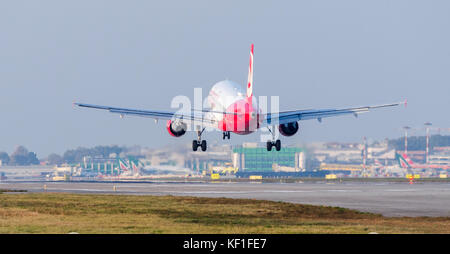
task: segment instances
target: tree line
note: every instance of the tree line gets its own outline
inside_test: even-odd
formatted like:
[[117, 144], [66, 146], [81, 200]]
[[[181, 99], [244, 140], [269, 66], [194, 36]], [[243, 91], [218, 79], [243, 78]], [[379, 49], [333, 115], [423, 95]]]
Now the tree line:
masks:
[[15, 150], [11, 155], [9, 155], [5, 152], [0, 152], [0, 160], [2, 163], [2, 165], [16, 165], [20, 166], [29, 165], [36, 165], [41, 163], [37, 157], [36, 153], [28, 151], [24, 146], [18, 146]]
[[[79, 163], [83, 162], [83, 157], [100, 158], [108, 158], [110, 154], [114, 154], [118, 155], [123, 152], [126, 152], [126, 147], [120, 147], [116, 145], [111, 146], [97, 146], [92, 148], [88, 148], [80, 147], [75, 149], [67, 150], [62, 156], [58, 154], [54, 153], [50, 154], [47, 158], [41, 160], [46, 162], [51, 165], [59, 165], [65, 163], [72, 164]], [[36, 153], [28, 151], [24, 146], [18, 146], [10, 156], [5, 152], [0, 152], [0, 160], [2, 163], [2, 165], [13, 165], [18, 166], [31, 165], [35, 165], [40, 164], [40, 160], [37, 157]]]
[[[422, 150], [422, 151], [426, 149], [426, 136], [412, 136], [407, 138], [407, 149], [410, 151], [417, 151]], [[429, 141], [429, 145], [430, 151], [432, 151], [434, 147], [441, 147], [450, 146], [450, 136], [436, 135], [431, 135]], [[405, 138], [403, 137], [401, 138], [394, 139], [388, 141], [389, 146], [401, 151], [405, 149]]]
[[108, 158], [110, 154], [114, 154], [118, 155], [123, 152], [126, 152], [126, 147], [120, 147], [116, 145], [112, 146], [97, 146], [92, 148], [88, 148], [80, 147], [76, 149], [68, 150], [63, 154], [62, 158], [61, 158], [63, 162], [71, 164], [74, 163], [79, 163], [83, 162], [83, 159], [86, 155], [86, 157], [97, 158]]

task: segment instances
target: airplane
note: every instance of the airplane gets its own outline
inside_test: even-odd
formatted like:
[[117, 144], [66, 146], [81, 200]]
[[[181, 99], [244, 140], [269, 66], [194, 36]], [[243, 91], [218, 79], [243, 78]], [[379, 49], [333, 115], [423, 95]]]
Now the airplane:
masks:
[[396, 159], [401, 167], [403, 168], [410, 169], [435, 169], [450, 170], [450, 165], [430, 164], [417, 164], [412, 161], [406, 153], [396, 153]]
[[230, 139], [230, 132], [240, 135], [248, 135], [266, 126], [272, 135], [272, 139], [267, 141], [267, 151], [271, 151], [273, 146], [279, 152], [281, 148], [281, 142], [279, 139], [275, 140], [275, 129], [277, 124], [279, 132], [284, 136], [292, 136], [298, 132], [299, 128], [298, 122], [304, 120], [315, 119], [321, 122], [323, 118], [350, 114], [356, 117], [361, 113], [365, 113], [373, 109], [397, 106], [403, 103], [406, 107], [406, 100], [402, 102], [379, 105], [334, 109], [320, 109], [296, 110], [265, 113], [257, 106], [257, 102], [253, 92], [253, 68], [254, 46], [255, 45], [251, 44], [249, 66], [246, 93], [239, 84], [229, 80], [224, 80], [214, 84], [209, 93], [207, 99], [208, 108], [202, 109], [194, 109], [190, 112], [178, 112], [134, 109], [88, 104], [75, 102], [74, 106], [104, 110], [118, 114], [122, 117], [126, 115], [154, 118], [156, 122], [160, 119], [167, 120], [166, 128], [169, 134], [174, 137], [181, 137], [188, 131], [188, 123], [196, 127], [193, 129], [197, 131], [197, 139], [192, 141], [192, 148], [194, 152], [200, 147], [202, 151], [207, 151], [207, 145], [206, 140], [202, 140], [201, 136], [207, 126], [223, 132], [223, 139]]
[[118, 163], [120, 171], [121, 170], [127, 171], [131, 170], [131, 165], [127, 163], [124, 159], [118, 158]]

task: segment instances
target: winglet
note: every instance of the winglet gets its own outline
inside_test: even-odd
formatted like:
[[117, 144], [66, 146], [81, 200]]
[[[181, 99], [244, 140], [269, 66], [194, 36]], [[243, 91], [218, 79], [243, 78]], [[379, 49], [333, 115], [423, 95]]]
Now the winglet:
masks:
[[405, 109], [407, 106], [407, 99], [405, 99], [404, 103]]
[[254, 48], [254, 44], [251, 44], [250, 58], [249, 67], [248, 75], [247, 90], [247, 98], [251, 98], [252, 96], [253, 78], [253, 62]]

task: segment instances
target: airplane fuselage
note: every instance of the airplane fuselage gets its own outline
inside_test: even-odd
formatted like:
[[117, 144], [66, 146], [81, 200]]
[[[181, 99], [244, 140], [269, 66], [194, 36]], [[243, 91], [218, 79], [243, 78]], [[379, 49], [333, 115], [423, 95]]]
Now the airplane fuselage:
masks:
[[[257, 103], [256, 99], [252, 97], [247, 97], [241, 86], [234, 82], [227, 80], [216, 83], [211, 89], [207, 98], [208, 107], [213, 111], [207, 114], [208, 118], [214, 119], [217, 124], [216, 128], [223, 131], [229, 131], [237, 134], [244, 135], [249, 134], [255, 131], [259, 128], [259, 117]], [[228, 114], [222, 114], [217, 112], [225, 112]]]

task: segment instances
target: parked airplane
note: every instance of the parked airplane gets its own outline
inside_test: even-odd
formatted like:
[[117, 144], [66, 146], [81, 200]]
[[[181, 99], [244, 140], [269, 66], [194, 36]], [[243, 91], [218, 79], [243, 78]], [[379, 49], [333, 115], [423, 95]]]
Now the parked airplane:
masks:
[[435, 169], [450, 170], [450, 165], [432, 164], [417, 164], [412, 161], [406, 153], [396, 153], [396, 158], [399, 164], [402, 168], [411, 169]]
[[228, 80], [221, 81], [215, 84], [210, 91], [207, 100], [209, 109], [194, 109], [188, 113], [122, 108], [79, 103], [73, 104], [82, 107], [106, 110], [112, 113], [120, 114], [121, 116], [128, 115], [147, 117], [155, 119], [163, 119], [167, 120], [167, 129], [170, 135], [177, 137], [183, 136], [188, 129], [188, 124], [194, 125], [197, 132], [197, 139], [193, 140], [192, 147], [193, 151], [197, 151], [200, 146], [202, 151], [206, 151], [207, 145], [206, 140], [202, 140], [201, 136], [206, 127], [210, 127], [215, 128], [223, 132], [223, 139], [227, 138], [230, 139], [230, 132], [242, 135], [246, 135], [254, 132], [260, 128], [267, 127], [272, 134], [272, 140], [267, 141], [267, 150], [271, 151], [274, 146], [278, 152], [281, 148], [281, 143], [279, 139], [275, 141], [275, 127], [278, 125], [279, 132], [285, 136], [293, 136], [299, 129], [298, 121], [316, 119], [321, 122], [322, 118], [349, 114], [353, 114], [356, 118], [361, 113], [367, 112], [372, 109], [397, 106], [403, 103], [395, 103], [372, 106], [368, 106], [336, 109], [319, 109], [299, 110], [265, 113], [257, 107], [256, 99], [253, 94], [253, 59], [254, 47], [252, 43], [250, 54], [250, 59], [246, 92], [236, 83]]

